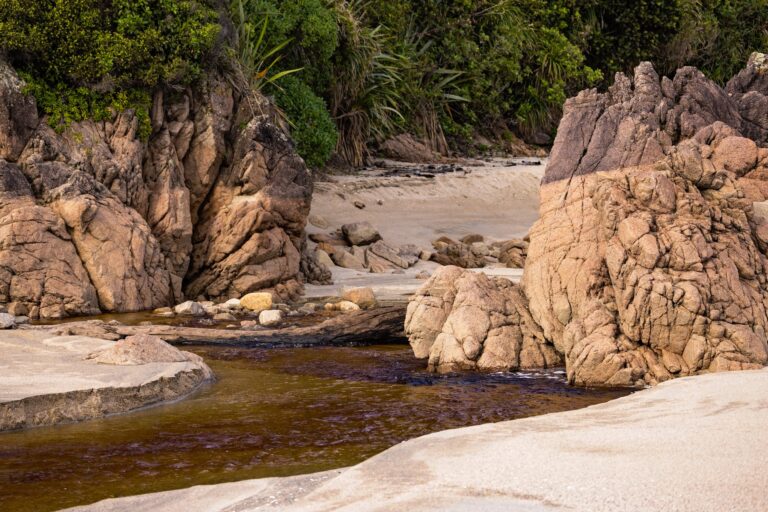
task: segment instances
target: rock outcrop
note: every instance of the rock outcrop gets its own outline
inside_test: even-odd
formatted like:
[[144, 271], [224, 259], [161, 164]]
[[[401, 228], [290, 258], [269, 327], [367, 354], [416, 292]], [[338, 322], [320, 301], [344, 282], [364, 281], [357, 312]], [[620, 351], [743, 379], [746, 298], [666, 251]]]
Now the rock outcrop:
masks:
[[[570, 383], [595, 386], [639, 386], [702, 372], [762, 368], [768, 361], [768, 65], [764, 55], [754, 54], [745, 68], [722, 89], [694, 68], [681, 68], [672, 79], [660, 78], [648, 62], [636, 67], [633, 79], [617, 73], [615, 83], [605, 94], [590, 89], [567, 101], [540, 193], [540, 218], [529, 232], [521, 294], [516, 288], [464, 273], [434, 276], [411, 302], [407, 329], [417, 357], [429, 357], [429, 367], [440, 371], [483, 367], [474, 356], [487, 350], [495, 326], [509, 324], [496, 312], [517, 309], [521, 334], [529, 332], [541, 354], [550, 347], [564, 361]], [[457, 304], [458, 290], [468, 281], [478, 281], [471, 287], [480, 291]], [[510, 369], [521, 362], [509, 353], [501, 358]]]
[[692, 68], [681, 68], [672, 80], [658, 77], [649, 63], [639, 65], [632, 80], [620, 74], [606, 94], [588, 90], [568, 101], [541, 189], [540, 220], [532, 227], [523, 281], [532, 316], [565, 359], [569, 382], [585, 385], [649, 385], [677, 376], [701, 372], [757, 368], [768, 362], [766, 338], [768, 294], [767, 222], [754, 213], [753, 201], [763, 201], [768, 167], [763, 106], [768, 84], [757, 55], [749, 65], [723, 90]]
[[146, 310], [182, 302], [185, 297], [224, 300], [265, 288], [284, 298], [295, 297], [301, 290], [301, 252], [312, 189], [311, 175], [286, 135], [272, 121], [272, 108], [264, 97], [244, 98], [223, 77], [211, 76], [193, 90], [155, 93], [151, 110], [151, 135], [142, 137], [140, 118], [131, 110], [116, 113], [111, 120], [73, 123], [57, 134], [37, 113], [34, 98], [24, 95], [22, 82], [8, 65], [0, 63], [0, 300], [12, 314], [43, 318], [110, 312]]
[[526, 301], [518, 286], [503, 278], [492, 278], [453, 266], [446, 266], [438, 269], [409, 302], [406, 317], [405, 330], [417, 358], [428, 358], [429, 369], [443, 373], [464, 370], [494, 371], [552, 367], [562, 364], [562, 359], [528, 312]]

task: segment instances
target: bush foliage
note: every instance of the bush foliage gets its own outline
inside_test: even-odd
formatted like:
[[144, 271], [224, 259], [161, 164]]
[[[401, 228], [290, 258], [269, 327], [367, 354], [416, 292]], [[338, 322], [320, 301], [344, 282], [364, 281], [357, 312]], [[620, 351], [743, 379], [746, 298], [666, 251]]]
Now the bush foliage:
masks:
[[334, 152], [352, 165], [362, 165], [370, 145], [400, 131], [412, 131], [438, 152], [461, 146], [477, 134], [503, 139], [511, 134], [540, 137], [554, 132], [566, 97], [587, 86], [606, 86], [617, 71], [630, 72], [641, 60], [651, 60], [661, 73], [671, 74], [677, 67], [691, 63], [722, 84], [740, 68], [752, 51], [768, 51], [768, 0], [389, 0], [385, 2], [350, 0], [5, 0], [0, 3], [0, 51], [24, 74], [41, 107], [57, 127], [86, 117], [105, 118], [113, 108], [134, 107], [148, 126], [147, 108], [153, 87], [193, 84], [214, 61], [226, 7], [235, 26], [232, 53], [251, 86], [273, 95], [291, 123], [299, 151], [311, 165], [321, 166]]
[[[56, 126], [90, 117], [103, 118], [109, 109], [132, 107], [145, 114], [150, 91], [158, 85], [185, 85], [193, 82], [203, 73], [220, 29], [219, 16], [209, 5], [193, 0], [3, 0], [0, 4], [0, 44], [10, 60], [25, 76], [43, 111], [50, 115], [51, 123]], [[140, 114], [146, 125], [149, 118]]]

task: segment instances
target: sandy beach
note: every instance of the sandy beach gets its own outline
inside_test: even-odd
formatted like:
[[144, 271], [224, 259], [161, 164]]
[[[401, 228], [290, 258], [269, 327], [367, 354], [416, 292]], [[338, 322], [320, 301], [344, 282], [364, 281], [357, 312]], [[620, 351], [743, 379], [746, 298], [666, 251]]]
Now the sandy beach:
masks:
[[[336, 176], [315, 184], [308, 233], [327, 233], [353, 222], [369, 222], [378, 230], [385, 241], [394, 246], [413, 244], [423, 249], [431, 249], [432, 241], [443, 236], [457, 239], [470, 234], [479, 234], [491, 241], [523, 237], [538, 217], [538, 190], [547, 160], [524, 158], [506, 158], [487, 161], [471, 161], [472, 165], [462, 166], [463, 170], [426, 177], [420, 176], [386, 176], [388, 170], [398, 166], [413, 167], [409, 164], [388, 163], [386, 168], [369, 170], [352, 176]], [[332, 266], [334, 284], [326, 286], [307, 285], [306, 292], [308, 299], [336, 295], [343, 286], [371, 286], [381, 300], [402, 300], [413, 293], [423, 282], [414, 278], [421, 271], [432, 272], [438, 267], [437, 263], [421, 261], [401, 274], [375, 274]], [[518, 282], [523, 270], [487, 267], [477, 270], [492, 275], [507, 277]], [[328, 224], [326, 228], [316, 226], [318, 217]], [[429, 174], [428, 166], [418, 166], [424, 173]], [[356, 207], [354, 203], [365, 204], [363, 209]], [[529, 165], [539, 161], [541, 165]]]

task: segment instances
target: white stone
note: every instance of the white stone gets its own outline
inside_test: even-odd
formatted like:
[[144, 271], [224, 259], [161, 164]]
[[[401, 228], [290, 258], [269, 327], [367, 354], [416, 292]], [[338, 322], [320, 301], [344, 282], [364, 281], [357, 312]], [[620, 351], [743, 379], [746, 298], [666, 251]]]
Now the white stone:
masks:
[[205, 311], [203, 307], [199, 303], [192, 301], [187, 301], [176, 306], [175, 306], [174, 310], [176, 314], [190, 316], [201, 316], [205, 315]]
[[9, 329], [15, 327], [16, 325], [15, 317], [7, 313], [0, 313], [0, 329]]
[[345, 312], [359, 311], [362, 308], [353, 302], [349, 301], [340, 301], [336, 306], [338, 310]]
[[283, 312], [279, 310], [264, 310], [259, 315], [259, 323], [263, 326], [267, 327], [277, 325], [282, 321], [283, 317]]

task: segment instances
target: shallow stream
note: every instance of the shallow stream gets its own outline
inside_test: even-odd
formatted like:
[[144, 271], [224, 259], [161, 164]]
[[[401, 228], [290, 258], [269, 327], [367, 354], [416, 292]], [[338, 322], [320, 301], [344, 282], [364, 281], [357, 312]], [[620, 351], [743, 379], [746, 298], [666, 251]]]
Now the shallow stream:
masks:
[[627, 395], [627, 390], [593, 390], [568, 387], [561, 371], [476, 375], [437, 376], [424, 372], [424, 362], [415, 360], [407, 344], [358, 347], [278, 348], [184, 347], [205, 357], [220, 380], [186, 400], [126, 415], [89, 422], [0, 434], [0, 511], [43, 512], [114, 497], [260, 477], [293, 475], [353, 465], [401, 441], [436, 431], [579, 408]]

